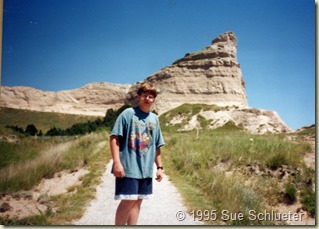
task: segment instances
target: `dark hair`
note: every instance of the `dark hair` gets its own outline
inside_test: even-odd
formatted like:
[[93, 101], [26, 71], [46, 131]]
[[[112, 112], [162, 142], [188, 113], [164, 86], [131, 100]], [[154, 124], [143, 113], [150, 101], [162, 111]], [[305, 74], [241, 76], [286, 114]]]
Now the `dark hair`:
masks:
[[150, 83], [142, 83], [144, 84], [140, 85], [137, 91], [137, 94], [140, 95], [143, 93], [149, 93], [153, 95], [155, 98], [157, 95], [157, 91], [154, 85]]

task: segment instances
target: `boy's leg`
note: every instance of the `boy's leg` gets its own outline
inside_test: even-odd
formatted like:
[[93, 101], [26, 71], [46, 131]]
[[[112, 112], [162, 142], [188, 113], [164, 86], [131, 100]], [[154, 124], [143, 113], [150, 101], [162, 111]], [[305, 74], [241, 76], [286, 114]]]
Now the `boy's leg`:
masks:
[[[115, 223], [117, 225], [126, 225], [124, 224], [132, 225], [136, 225], [139, 217], [140, 207], [142, 203], [142, 199], [152, 196], [152, 178], [141, 179], [127, 178], [116, 178], [116, 182], [115, 199], [120, 199], [122, 199], [120, 203], [118, 207], [116, 212]], [[140, 199], [128, 200], [123, 199], [121, 198], [128, 198], [126, 197], [133, 198], [138, 198]]]
[[137, 199], [139, 200], [136, 200], [129, 214], [128, 223], [126, 224], [131, 225], [136, 225], [137, 223], [140, 211], [140, 208], [142, 203], [142, 199]]
[[115, 221], [115, 225], [126, 225], [128, 221], [130, 214], [130, 212], [135, 202], [134, 200], [121, 200], [121, 201], [117, 209], [116, 214]]
[[141, 199], [137, 200], [121, 200], [121, 201], [117, 209], [115, 221], [115, 225], [127, 225], [125, 224], [132, 225], [136, 225], [137, 223], [138, 218], [142, 201]]

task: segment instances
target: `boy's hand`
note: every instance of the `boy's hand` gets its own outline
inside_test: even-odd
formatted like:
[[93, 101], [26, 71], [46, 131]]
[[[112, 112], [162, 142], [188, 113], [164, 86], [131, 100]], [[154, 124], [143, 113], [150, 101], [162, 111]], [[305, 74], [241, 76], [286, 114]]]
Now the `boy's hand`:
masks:
[[157, 170], [155, 181], [156, 180], [159, 182], [163, 179], [164, 175], [164, 173], [162, 169], [161, 169]]
[[114, 162], [113, 169], [113, 173], [115, 177], [122, 178], [125, 176], [124, 169], [121, 163], [119, 162], [115, 163]]

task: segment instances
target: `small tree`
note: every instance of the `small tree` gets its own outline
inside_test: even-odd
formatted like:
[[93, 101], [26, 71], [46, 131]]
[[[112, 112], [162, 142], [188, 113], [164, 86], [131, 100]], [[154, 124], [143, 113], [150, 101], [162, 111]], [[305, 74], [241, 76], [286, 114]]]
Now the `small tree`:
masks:
[[29, 135], [34, 136], [38, 133], [38, 131], [35, 125], [34, 124], [31, 124], [27, 125], [25, 132], [25, 133]]
[[107, 110], [105, 117], [103, 118], [103, 122], [104, 126], [108, 127], [108, 128], [112, 129], [115, 122], [117, 118], [125, 109], [130, 107], [129, 105], [125, 104], [118, 109], [119, 110], [114, 111], [112, 108]]
[[115, 111], [111, 108], [112, 109], [108, 109], [104, 118], [103, 117], [103, 122], [105, 126], [110, 127], [115, 121], [117, 117], [117, 115]]
[[59, 128], [54, 127], [50, 129], [50, 131], [49, 129], [45, 135], [48, 136], [56, 136], [63, 135], [63, 130]]

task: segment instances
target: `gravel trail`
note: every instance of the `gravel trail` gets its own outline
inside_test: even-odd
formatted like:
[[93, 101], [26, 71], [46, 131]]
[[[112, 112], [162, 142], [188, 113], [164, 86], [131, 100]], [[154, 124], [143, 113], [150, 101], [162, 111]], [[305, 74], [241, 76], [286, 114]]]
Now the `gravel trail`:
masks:
[[[187, 210], [185, 206], [182, 203], [181, 197], [174, 185], [171, 183], [166, 175], [162, 181], [158, 182], [154, 180], [153, 185], [153, 192], [154, 196], [153, 199], [145, 200], [142, 203], [138, 225], [201, 225], [202, 223], [194, 220], [189, 214], [186, 214]], [[103, 175], [101, 184], [97, 186], [96, 198], [92, 200], [82, 218], [72, 223], [76, 225], [114, 225], [115, 214], [119, 201], [114, 199], [114, 193], [115, 179], [111, 172], [112, 161], [106, 165], [106, 169]], [[185, 216], [185, 220], [179, 220], [176, 218]]]

